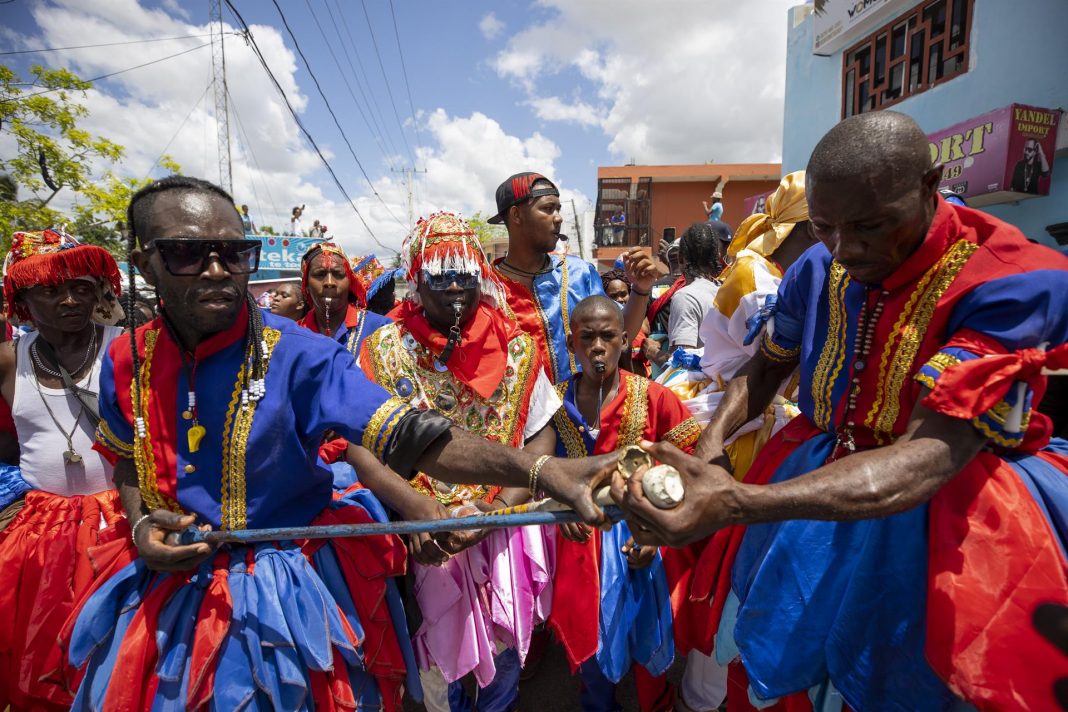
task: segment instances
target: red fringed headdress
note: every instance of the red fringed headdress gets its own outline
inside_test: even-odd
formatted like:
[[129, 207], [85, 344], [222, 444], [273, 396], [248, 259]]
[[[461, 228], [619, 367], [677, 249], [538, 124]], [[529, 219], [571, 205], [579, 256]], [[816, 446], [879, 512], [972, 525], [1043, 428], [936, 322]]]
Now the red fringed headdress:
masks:
[[16, 318], [23, 323], [33, 321], [28, 310], [17, 302], [16, 296], [21, 290], [40, 285], [54, 286], [69, 280], [87, 277], [99, 279], [103, 288], [102, 300], [97, 309], [97, 318], [110, 323], [119, 310], [116, 298], [121, 295], [121, 278], [116, 261], [107, 250], [98, 246], [80, 243], [74, 238], [59, 230], [45, 230], [40, 232], [14, 232], [11, 249], [4, 261], [4, 293], [7, 316]]
[[497, 309], [504, 306], [504, 291], [486, 257], [476, 234], [464, 220], [453, 213], [439, 212], [427, 218], [421, 218], [402, 246], [402, 265], [412, 298], [416, 297], [420, 271], [425, 270], [434, 276], [450, 270], [481, 276], [482, 300]]
[[305, 303], [309, 306], [313, 304], [308, 288], [308, 270], [313, 259], [320, 254], [337, 256], [344, 266], [349, 283], [349, 293], [354, 304], [362, 309], [367, 307], [367, 294], [363, 283], [354, 272], [349, 260], [340, 246], [331, 242], [322, 242], [309, 249], [302, 258], [301, 271], [301, 290]]

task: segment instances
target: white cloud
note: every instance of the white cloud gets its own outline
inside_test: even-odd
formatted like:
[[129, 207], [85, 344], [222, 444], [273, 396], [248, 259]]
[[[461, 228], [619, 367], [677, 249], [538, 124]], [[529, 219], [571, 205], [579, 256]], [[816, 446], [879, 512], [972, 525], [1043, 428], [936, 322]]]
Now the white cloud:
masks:
[[538, 118], [547, 121], [556, 121], [576, 123], [583, 126], [599, 126], [603, 123], [602, 110], [581, 101], [568, 104], [556, 96], [532, 98], [527, 102], [535, 111]]
[[[251, 50], [232, 36], [226, 43], [227, 75], [232, 104], [231, 125], [232, 175], [235, 201], [248, 204], [256, 225], [287, 226], [292, 206], [306, 204], [305, 223], [319, 218], [350, 253], [387, 252], [375, 244], [322, 168], [318, 158], [306, 143]], [[126, 146], [126, 156], [114, 165], [96, 165], [98, 174], [109, 168], [121, 176], [144, 177], [164, 149], [182, 166], [184, 173], [218, 181], [218, 168], [213, 94], [210, 89], [210, 50], [205, 48], [172, 60], [122, 74], [87, 91], [84, 102], [90, 113], [81, 126]], [[440, 108], [417, 115], [425, 146], [418, 149], [417, 164], [428, 172], [416, 175], [412, 208], [416, 218], [440, 209], [487, 216], [495, 212], [493, 197], [497, 185], [512, 173], [532, 169], [552, 176], [561, 149], [538, 131], [526, 136], [511, 135], [493, 118], [480, 112], [458, 117]], [[86, 35], [100, 42], [116, 42], [147, 37], [207, 34], [207, 25], [193, 25], [162, 10], [144, 8], [135, 0], [102, 0], [92, 3], [63, 0], [31, 6], [40, 34], [11, 41], [26, 46], [84, 44]], [[408, 189], [403, 176], [367, 164], [380, 201], [361, 179], [344, 183], [355, 204], [380, 241], [398, 249], [408, 224]], [[67, 66], [83, 77], [117, 71], [203, 43], [204, 39], [68, 51], [54, 55], [54, 66]], [[296, 80], [297, 61], [276, 28], [255, 25], [252, 33], [298, 113], [309, 105]], [[350, 165], [344, 145], [329, 147], [335, 136], [315, 137], [337, 170]], [[575, 196], [580, 215], [588, 201], [581, 192], [561, 186], [567, 197]], [[53, 204], [61, 210], [70, 206], [73, 194], [63, 190]]]
[[484, 37], [488, 40], [496, 38], [505, 28], [505, 24], [495, 16], [494, 12], [490, 12], [483, 17], [479, 23], [479, 28]]
[[[592, 124], [595, 115], [610, 141], [609, 148], [618, 158], [646, 163], [755, 162], [779, 160], [781, 149], [787, 10], [798, 1], [729, 2], [725, 0], [675, 0], [669, 4], [635, 0], [617, 0], [609, 13], [598, 0], [538, 0], [537, 4], [549, 9], [554, 16], [515, 35], [492, 62], [499, 76], [513, 80], [527, 91], [532, 105], [542, 119]], [[593, 110], [590, 96], [569, 105], [537, 102], [560, 72], [575, 70], [592, 84], [597, 104], [606, 106], [605, 111]]]

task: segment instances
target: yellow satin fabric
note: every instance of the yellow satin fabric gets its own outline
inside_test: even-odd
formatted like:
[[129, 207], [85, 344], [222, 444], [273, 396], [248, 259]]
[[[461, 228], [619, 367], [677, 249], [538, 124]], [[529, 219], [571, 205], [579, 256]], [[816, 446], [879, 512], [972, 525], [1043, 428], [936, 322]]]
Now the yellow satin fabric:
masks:
[[728, 249], [728, 258], [735, 258], [744, 248], [767, 258], [781, 245], [789, 235], [795, 224], [809, 219], [807, 202], [805, 192], [805, 171], [797, 171], [784, 177], [775, 191], [766, 201], [764, 213], [756, 213], [746, 218], [739, 227]]

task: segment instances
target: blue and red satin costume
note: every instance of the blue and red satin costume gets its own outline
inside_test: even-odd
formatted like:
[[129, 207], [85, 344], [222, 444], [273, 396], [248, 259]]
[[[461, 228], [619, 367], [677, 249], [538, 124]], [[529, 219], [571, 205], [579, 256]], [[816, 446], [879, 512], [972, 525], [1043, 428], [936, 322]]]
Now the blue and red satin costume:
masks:
[[[595, 529], [586, 543], [579, 544], [557, 534], [557, 567], [554, 576], [554, 599], [548, 625], [563, 645], [572, 669], [578, 669], [583, 680], [582, 708], [587, 712], [618, 710], [614, 694], [615, 686], [630, 669], [634, 668], [640, 708], [647, 711], [671, 709], [674, 700], [664, 676], [674, 660], [673, 608], [688, 603], [676, 593], [679, 551], [669, 550], [657, 554], [646, 568], [631, 569], [621, 548], [632, 535], [626, 522], [620, 521], [605, 533]], [[597, 424], [587, 422], [577, 406], [577, 379], [571, 378], [563, 392], [563, 406], [551, 422], [557, 436], [557, 456], [574, 458], [606, 453], [644, 440], [667, 441], [689, 452], [700, 435], [700, 427], [679, 399], [660, 384], [621, 370], [617, 395], [602, 408], [598, 433], [590, 432]]]
[[[332, 337], [355, 358], [357, 358], [364, 340], [377, 329], [392, 322], [391, 318], [370, 311], [350, 303], [347, 307], [345, 317]], [[316, 333], [320, 333], [314, 310], [310, 310], [298, 323]]]
[[[1046, 381], [1031, 367], [1022, 410], [1022, 433], [1013, 432], [1011, 414], [1021, 391], [1012, 386], [990, 398], [995, 380], [961, 377], [968, 363], [991, 354], [1006, 354], [1009, 361], [1027, 361], [1041, 344], [1053, 349], [1068, 340], [1068, 258], [1028, 242], [1016, 229], [981, 212], [940, 202], [926, 239], [891, 278], [876, 287], [853, 282], [822, 245], [813, 247], [789, 270], [780, 287], [773, 331], [765, 333], [761, 351], [772, 360], [801, 362], [800, 415], [766, 444], [745, 479], [758, 484], [780, 482], [806, 473], [849, 451], [836, 450], [836, 434], [844, 424], [848, 384], [856, 377], [861, 385], [853, 419], [858, 451], [889, 444], [903, 434], [916, 404], [953, 417], [965, 417], [988, 438], [988, 445], [927, 503], [891, 517], [851, 522], [795, 521], [730, 528], [717, 532], [704, 552], [692, 593], [696, 599], [711, 597], [714, 622], [702, 647], [714, 645], [722, 663], [740, 653], [753, 694], [764, 701], [806, 691], [818, 708], [837, 693], [853, 709], [944, 710], [964, 700], [983, 710], [1053, 709], [1052, 683], [1068, 673], [1068, 662], [1032, 628], [1031, 615], [1040, 602], [1068, 603], [1068, 568], [1064, 547], [1068, 535], [1068, 443], [1049, 440], [1049, 419], [1034, 410]], [[866, 363], [859, 367], [853, 348], [861, 305], [885, 302]]]
[[550, 254], [551, 268], [533, 277], [533, 291], [513, 279], [499, 267], [501, 259], [495, 261], [496, 274], [504, 285], [507, 295], [506, 314], [516, 320], [522, 330], [533, 337], [548, 375], [553, 383], [562, 383], [581, 370], [567, 344], [570, 313], [582, 300], [589, 296], [605, 294], [599, 274], [593, 265], [575, 256]]
[[[284, 542], [223, 548], [196, 570], [165, 575], [147, 570], [128, 540], [113, 542], [127, 554], [73, 616], [63, 637], [73, 667], [85, 669], [73, 708], [101, 710], [232, 709], [399, 709], [403, 685], [418, 690], [403, 610], [391, 577], [404, 574], [405, 549], [397, 537], [365, 537], [311, 542]], [[343, 347], [281, 318], [265, 314], [266, 394], [255, 407], [247, 433], [238, 433], [240, 406], [231, 395], [244, 361], [245, 312], [231, 328], [200, 343], [195, 352], [199, 423], [208, 430], [197, 452], [189, 452], [186, 435], [192, 421], [183, 418], [188, 375], [175, 342], [158, 319], [137, 330], [149, 457], [156, 479], [142, 475], [140, 490], [146, 502], [193, 514], [213, 527], [248, 528], [384, 521], [386, 512], [368, 491], [356, 489], [337, 499], [332, 495], [332, 473], [316, 455], [322, 434], [331, 429], [383, 456], [392, 429], [408, 408], [368, 381]], [[128, 340], [121, 338], [111, 344], [102, 366], [98, 449], [116, 459], [133, 457], [135, 445], [131, 404], [131, 357]]]

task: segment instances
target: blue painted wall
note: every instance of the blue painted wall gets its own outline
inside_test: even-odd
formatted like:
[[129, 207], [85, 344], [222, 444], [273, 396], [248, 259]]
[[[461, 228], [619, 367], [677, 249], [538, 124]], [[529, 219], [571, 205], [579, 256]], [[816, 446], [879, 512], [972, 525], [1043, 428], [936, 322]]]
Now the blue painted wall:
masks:
[[[1068, 110], [1068, 41], [1064, 40], [1068, 22], [1068, 0], [975, 0], [968, 73], [895, 105], [893, 109], [911, 115], [926, 132], [932, 132], [1014, 102]], [[825, 132], [840, 120], [842, 52], [825, 57], [812, 54], [813, 20], [811, 14], [794, 27], [795, 8], [789, 14], [782, 169], [784, 174], [804, 168], [812, 149]], [[1053, 244], [1045, 228], [1049, 224], [1068, 221], [1068, 152], [1061, 150], [1054, 161], [1054, 177], [1049, 196], [983, 208], [989, 212], [1018, 226], [1029, 238]]]

